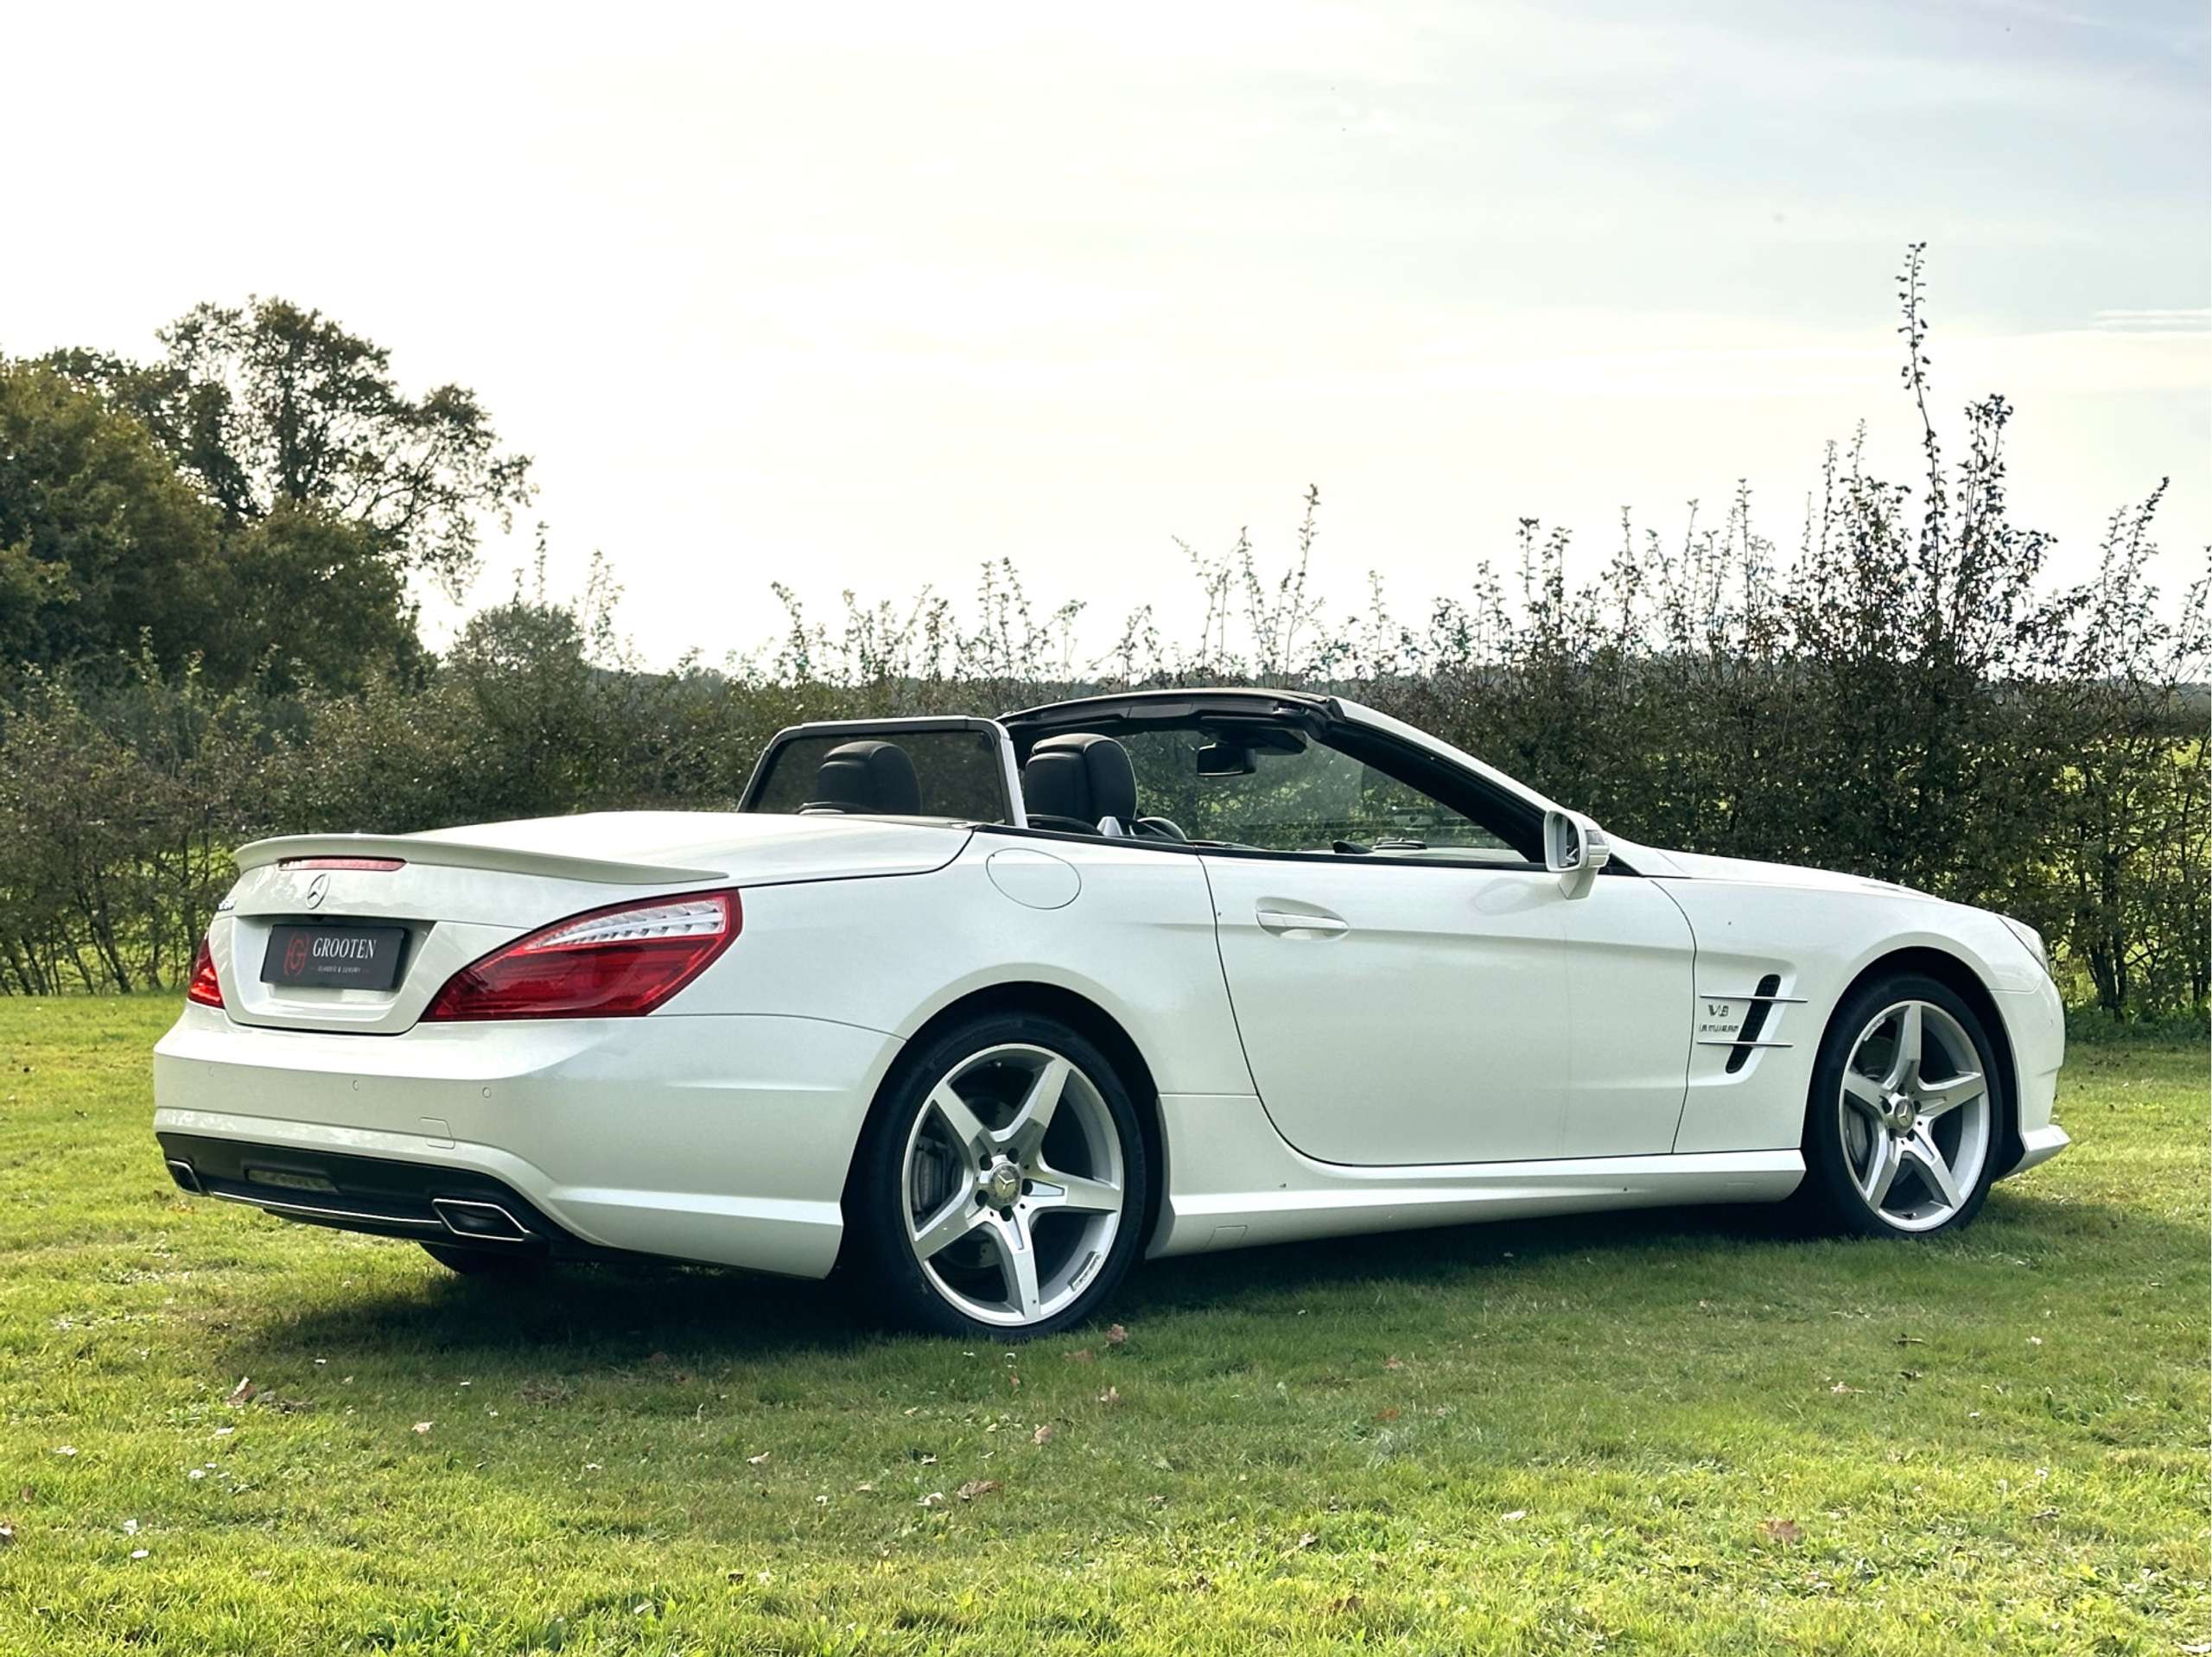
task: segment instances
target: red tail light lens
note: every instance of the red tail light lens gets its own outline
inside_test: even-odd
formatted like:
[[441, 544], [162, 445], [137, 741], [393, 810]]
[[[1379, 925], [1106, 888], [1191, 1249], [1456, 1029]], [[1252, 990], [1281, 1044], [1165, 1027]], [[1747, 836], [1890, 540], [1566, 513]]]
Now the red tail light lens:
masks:
[[569, 917], [494, 951], [454, 975], [442, 987], [423, 1018], [435, 1021], [642, 1016], [664, 1003], [705, 969], [736, 937], [741, 927], [741, 909], [735, 892], [715, 892], [659, 898], [647, 904], [613, 906]]
[[186, 989], [188, 1002], [221, 1009], [225, 1003], [209, 941], [204, 935], [197, 948]]

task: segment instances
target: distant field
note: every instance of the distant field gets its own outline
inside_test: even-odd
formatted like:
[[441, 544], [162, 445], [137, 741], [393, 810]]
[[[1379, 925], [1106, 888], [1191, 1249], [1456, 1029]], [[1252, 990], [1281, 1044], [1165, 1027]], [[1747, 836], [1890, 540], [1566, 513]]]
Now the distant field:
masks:
[[1999, 1192], [1967, 1233], [1920, 1246], [1791, 1241], [1753, 1214], [1670, 1213], [1462, 1229], [1166, 1263], [1140, 1271], [1107, 1328], [1014, 1351], [856, 1331], [825, 1290], [688, 1271], [577, 1270], [524, 1292], [453, 1279], [412, 1248], [294, 1227], [175, 1192], [149, 1140], [147, 1051], [173, 1009], [153, 1000], [0, 1001], [0, 1653], [1021, 1653], [1298, 1651], [2177, 1653], [2208, 1641], [2208, 1083], [2202, 1043], [2081, 1047], [2060, 1095], [2075, 1150]]

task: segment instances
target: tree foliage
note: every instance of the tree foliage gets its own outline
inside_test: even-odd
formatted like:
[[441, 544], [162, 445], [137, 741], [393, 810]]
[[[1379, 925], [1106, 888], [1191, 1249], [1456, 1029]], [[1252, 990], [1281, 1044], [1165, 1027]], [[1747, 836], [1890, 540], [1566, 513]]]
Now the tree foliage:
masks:
[[[774, 730], [804, 719], [997, 710], [1105, 687], [1262, 681], [1334, 689], [1434, 731], [1635, 841], [1847, 869], [2021, 915], [2057, 944], [2065, 988], [2117, 1015], [2205, 1007], [2207, 889], [2212, 873], [2204, 586], [2176, 607], [2149, 581], [2162, 485], [2111, 519], [2091, 578], [2069, 587], [2048, 580], [2049, 537], [2016, 521], [2007, 494], [2008, 402], [1989, 396], [1967, 406], [1954, 447], [1934, 416], [1918, 249], [1903, 273], [1904, 386], [1922, 433], [1922, 466], [1909, 484], [1876, 475], [1861, 440], [1830, 451], [1792, 551], [1768, 536], [1750, 490], [1670, 539], [1623, 521], [1619, 543], [1593, 581], [1571, 581], [1569, 537], [1526, 519], [1503, 567], [1478, 559], [1457, 592], [1410, 620], [1392, 614], [1379, 575], [1363, 613], [1326, 615], [1307, 584], [1321, 502], [1308, 491], [1290, 555], [1272, 571], [1242, 530], [1223, 555], [1190, 554], [1205, 620], [1180, 643], [1140, 610], [1096, 660], [1077, 654], [1078, 601], [1040, 610], [1011, 564], [988, 564], [969, 606], [932, 592], [813, 619], [785, 588], [786, 628], [757, 655], [654, 674], [631, 661], [611, 620], [618, 594], [603, 564], [574, 603], [531, 580], [474, 616], [442, 662], [421, 657], [404, 593], [408, 573], [454, 571], [475, 545], [459, 518], [514, 505], [524, 483], [465, 393], [409, 404], [391, 390], [383, 356], [292, 307], [192, 314], [153, 370], [85, 360], [0, 366], [0, 638], [16, 672], [0, 750], [0, 984], [17, 992], [171, 984], [228, 877], [227, 848], [264, 831], [397, 830], [602, 808], [728, 805]], [[445, 479], [397, 506], [423, 467]], [[450, 443], [422, 434], [450, 416]]]

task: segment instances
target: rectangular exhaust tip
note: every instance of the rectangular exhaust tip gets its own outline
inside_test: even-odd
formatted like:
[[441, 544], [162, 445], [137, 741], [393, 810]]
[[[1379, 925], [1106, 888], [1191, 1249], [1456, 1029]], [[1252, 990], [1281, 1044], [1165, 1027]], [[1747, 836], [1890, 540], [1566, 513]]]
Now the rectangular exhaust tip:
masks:
[[189, 1162], [181, 1159], [168, 1159], [165, 1165], [176, 1185], [191, 1194], [204, 1195], [204, 1190], [194, 1170]]
[[432, 1200], [431, 1207], [450, 1233], [472, 1241], [519, 1242], [529, 1241], [534, 1235], [500, 1204], [486, 1201], [440, 1197]]

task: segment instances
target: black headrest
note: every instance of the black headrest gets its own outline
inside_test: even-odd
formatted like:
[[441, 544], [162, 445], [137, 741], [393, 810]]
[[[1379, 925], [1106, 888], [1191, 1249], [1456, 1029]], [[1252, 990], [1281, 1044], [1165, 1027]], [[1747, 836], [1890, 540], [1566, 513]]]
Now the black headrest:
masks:
[[1110, 816], [1125, 824], [1135, 816], [1137, 795], [1133, 767], [1126, 750], [1112, 738], [1095, 733], [1071, 733], [1044, 739], [1034, 746], [1022, 774], [1024, 799], [1030, 814], [1075, 819], [1089, 824]]
[[912, 759], [902, 747], [885, 740], [860, 740], [841, 745], [830, 752], [817, 771], [812, 795], [802, 810], [912, 816], [921, 814], [918, 785]]

